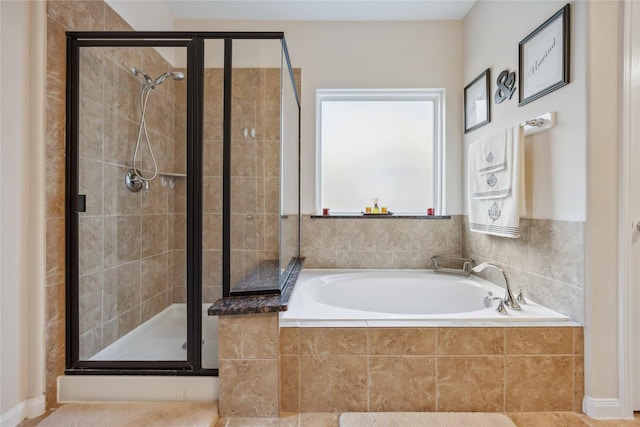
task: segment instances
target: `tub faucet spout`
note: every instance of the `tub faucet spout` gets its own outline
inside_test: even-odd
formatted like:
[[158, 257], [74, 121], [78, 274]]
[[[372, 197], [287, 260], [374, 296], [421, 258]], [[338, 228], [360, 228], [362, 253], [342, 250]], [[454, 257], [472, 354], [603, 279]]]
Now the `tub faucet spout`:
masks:
[[471, 273], [478, 273], [488, 267], [491, 267], [498, 270], [503, 276], [505, 281], [506, 289], [504, 300], [503, 300], [505, 305], [513, 310], [521, 310], [521, 306], [516, 300], [511, 290], [508, 278], [504, 269], [498, 265], [494, 263], [488, 262], [483, 263], [479, 264], [471, 269]]

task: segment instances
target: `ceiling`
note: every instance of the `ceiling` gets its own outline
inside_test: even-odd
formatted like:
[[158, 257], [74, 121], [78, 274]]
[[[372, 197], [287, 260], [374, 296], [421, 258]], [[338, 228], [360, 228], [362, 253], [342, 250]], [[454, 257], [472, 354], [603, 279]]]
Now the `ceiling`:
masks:
[[176, 19], [210, 19], [233, 20], [295, 20], [318, 21], [397, 21], [420, 20], [461, 20], [477, 0], [161, 0], [168, 12]]

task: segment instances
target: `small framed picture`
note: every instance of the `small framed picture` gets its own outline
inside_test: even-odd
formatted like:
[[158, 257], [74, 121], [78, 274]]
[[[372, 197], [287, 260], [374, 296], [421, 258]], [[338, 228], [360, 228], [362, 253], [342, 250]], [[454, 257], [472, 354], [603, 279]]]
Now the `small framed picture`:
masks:
[[464, 133], [468, 133], [490, 122], [490, 103], [488, 98], [489, 90], [490, 71], [488, 68], [476, 78], [468, 85], [464, 88]]
[[519, 43], [519, 106], [524, 105], [549, 93], [569, 83], [569, 72], [570, 62], [569, 58], [570, 42], [570, 5], [567, 4]]

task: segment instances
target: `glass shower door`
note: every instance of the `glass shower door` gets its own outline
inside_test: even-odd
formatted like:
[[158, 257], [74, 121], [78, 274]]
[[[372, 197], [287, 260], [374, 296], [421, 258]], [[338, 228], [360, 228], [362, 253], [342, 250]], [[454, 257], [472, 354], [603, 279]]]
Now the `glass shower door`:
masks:
[[[78, 332], [78, 359], [84, 361], [186, 361], [187, 314], [184, 296], [186, 285], [186, 131], [187, 69], [174, 67], [155, 47], [111, 46], [81, 46], [79, 50], [78, 125]], [[187, 48], [166, 48], [184, 62]]]
[[282, 56], [280, 40], [233, 40], [232, 96], [230, 180], [231, 184], [231, 269], [230, 292], [234, 295], [280, 291], [280, 264], [279, 259], [280, 223], [280, 111], [281, 67]]
[[203, 306], [202, 329], [202, 368], [218, 368], [217, 316], [210, 316], [205, 312], [209, 306], [222, 297], [222, 283], [223, 233], [222, 229], [223, 171], [223, 121], [224, 99], [224, 40], [205, 40], [205, 54], [203, 94], [203, 121], [202, 182], [202, 209], [203, 221], [202, 244], [202, 298]]

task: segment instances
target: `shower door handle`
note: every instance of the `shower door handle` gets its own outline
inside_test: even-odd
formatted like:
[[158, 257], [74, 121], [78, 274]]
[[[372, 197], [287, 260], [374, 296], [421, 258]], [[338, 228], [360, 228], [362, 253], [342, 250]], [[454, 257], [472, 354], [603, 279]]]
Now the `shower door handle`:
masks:
[[86, 195], [77, 195], [76, 210], [76, 212], [86, 212]]

